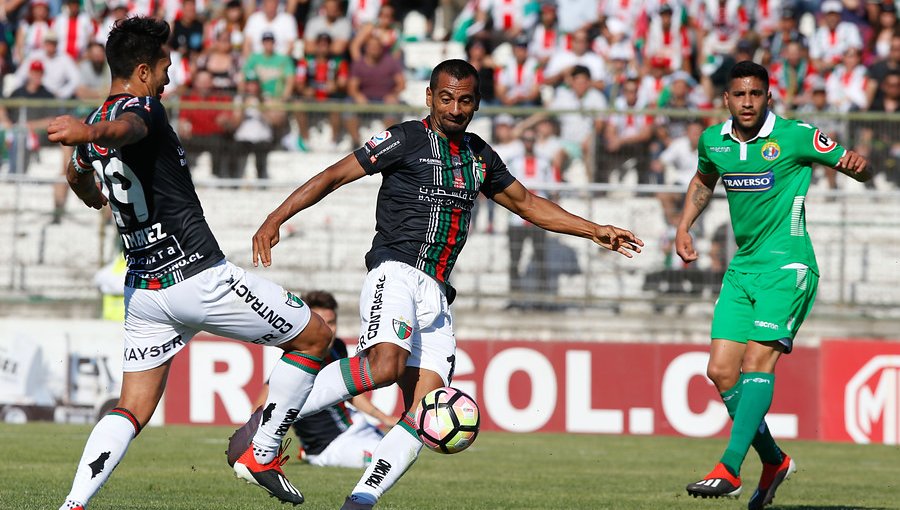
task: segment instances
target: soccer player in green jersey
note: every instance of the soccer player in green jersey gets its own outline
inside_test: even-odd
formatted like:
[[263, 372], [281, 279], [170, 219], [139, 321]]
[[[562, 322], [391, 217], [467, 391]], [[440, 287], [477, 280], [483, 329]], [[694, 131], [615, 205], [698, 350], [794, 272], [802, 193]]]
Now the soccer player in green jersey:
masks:
[[729, 443], [717, 466], [701, 480], [687, 486], [688, 493], [696, 497], [738, 496], [741, 490], [740, 468], [752, 444], [763, 463], [762, 476], [747, 508], [760, 509], [771, 502], [780, 483], [797, 469], [792, 459], [778, 448], [764, 420], [773, 398], [775, 365], [782, 353], [790, 353], [796, 332], [810, 311], [816, 294], [819, 271], [805, 223], [805, 199], [814, 163], [830, 166], [860, 182], [871, 178], [865, 158], [838, 145], [813, 126], [798, 120], [784, 119], [769, 111], [768, 73], [765, 68], [748, 60], [733, 66], [724, 98], [732, 118], [703, 131], [698, 148], [698, 169], [689, 186], [675, 241], [678, 255], [688, 264], [698, 258], [689, 229], [709, 203], [720, 176], [726, 189], [734, 235], [739, 249], [727, 269], [712, 321], [710, 358], [706, 372], [717, 388], [733, 422]]

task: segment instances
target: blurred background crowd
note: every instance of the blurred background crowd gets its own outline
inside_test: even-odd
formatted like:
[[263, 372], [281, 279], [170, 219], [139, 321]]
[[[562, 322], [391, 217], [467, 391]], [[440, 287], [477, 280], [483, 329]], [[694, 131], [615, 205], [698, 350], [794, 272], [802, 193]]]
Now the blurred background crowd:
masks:
[[[374, 129], [401, 119], [386, 106], [371, 125], [345, 106], [317, 112], [291, 111], [290, 104], [422, 105], [425, 80], [432, 64], [450, 55], [468, 59], [481, 73], [482, 105], [503, 108], [514, 115], [493, 116], [488, 136], [508, 163], [521, 165], [533, 180], [684, 185], [693, 173], [697, 136], [713, 119], [701, 113], [719, 107], [726, 74], [735, 62], [749, 58], [769, 67], [774, 110], [816, 120], [835, 138], [869, 156], [884, 173], [883, 186], [895, 187], [898, 146], [894, 134], [862, 121], [851, 126], [841, 114], [849, 112], [896, 112], [900, 103], [900, 37], [896, 2], [889, 0], [648, 0], [347, 0], [111, 0], [4, 0], [0, 9], [0, 68], [4, 97], [102, 99], [110, 82], [102, 48], [111, 23], [127, 15], [151, 15], [167, 19], [172, 25], [172, 63], [166, 95], [188, 105], [175, 111], [177, 129], [190, 152], [210, 152], [214, 176], [242, 178], [248, 155], [254, 155], [256, 174], [267, 178], [267, 153], [274, 149], [311, 150], [314, 138], [332, 150], [351, 150]], [[31, 150], [41, 144], [43, 125], [59, 110], [0, 108], [0, 124], [9, 134], [22, 115], [27, 115], [28, 136], [7, 136], [7, 150], [21, 143]], [[24, 171], [28, 162], [9, 158], [9, 171]], [[830, 187], [837, 186], [832, 175], [822, 172]], [[240, 108], [209, 107], [218, 102]]]

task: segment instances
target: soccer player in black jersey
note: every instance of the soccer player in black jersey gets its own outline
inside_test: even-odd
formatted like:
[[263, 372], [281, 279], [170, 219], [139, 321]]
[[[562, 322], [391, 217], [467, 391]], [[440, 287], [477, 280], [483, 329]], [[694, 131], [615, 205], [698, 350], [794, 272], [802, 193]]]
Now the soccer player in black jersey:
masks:
[[269, 215], [253, 238], [253, 261], [268, 266], [272, 263], [271, 249], [279, 240], [279, 227], [298, 212], [313, 205], [337, 188], [370, 174], [381, 173], [383, 179], [376, 206], [376, 235], [365, 261], [369, 270], [361, 295], [361, 329], [358, 355], [326, 366], [316, 379], [315, 385], [299, 416], [307, 416], [358, 393], [399, 382], [406, 411], [398, 425], [388, 432], [375, 451], [373, 460], [344, 504], [345, 509], [370, 509], [413, 463], [422, 449], [413, 424], [414, 405], [429, 391], [451, 383], [455, 360], [455, 343], [449, 306], [455, 293], [447, 280], [467, 237], [472, 207], [480, 192], [540, 228], [591, 239], [600, 246], [628, 257], [641, 251], [642, 241], [629, 231], [608, 225], [599, 225], [565, 211], [552, 202], [531, 194], [509, 174], [503, 162], [486, 142], [466, 130], [480, 104], [478, 74], [472, 65], [461, 60], [446, 60], [434, 68], [425, 98], [431, 114], [421, 121], [404, 122], [376, 135], [355, 151], [303, 184]]
[[128, 269], [124, 284], [126, 308], [122, 390], [117, 407], [99, 421], [87, 441], [70, 492], [60, 509], [83, 509], [123, 457], [131, 441], [149, 421], [162, 395], [173, 356], [199, 331], [282, 348], [285, 353], [270, 375], [271, 389], [265, 407], [267, 419], [248, 430], [241, 449], [230, 460], [239, 477], [260, 486], [282, 501], [298, 504], [304, 499], [283, 475], [281, 439], [309, 394], [331, 338], [330, 328], [297, 297], [273, 283], [242, 270], [225, 259], [206, 222], [192, 182], [183, 147], [168, 122], [167, 114], [159, 99], [167, 82], [169, 26], [165, 21], [138, 16], [118, 21], [109, 34], [106, 49], [112, 80], [108, 99], [83, 122], [69, 116], [57, 117], [48, 128], [50, 140], [77, 148], [67, 170], [68, 185], [87, 206], [99, 209], [109, 203], [123, 241]]

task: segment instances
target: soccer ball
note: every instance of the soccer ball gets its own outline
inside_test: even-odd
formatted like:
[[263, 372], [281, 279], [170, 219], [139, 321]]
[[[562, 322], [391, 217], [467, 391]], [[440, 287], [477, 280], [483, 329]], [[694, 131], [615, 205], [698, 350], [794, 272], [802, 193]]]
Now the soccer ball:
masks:
[[438, 453], [450, 454], [460, 452], [472, 444], [477, 436], [480, 424], [480, 413], [477, 403], [467, 394], [457, 389], [450, 387], [442, 387], [428, 393], [421, 401], [416, 412], [415, 422], [418, 435], [425, 446]]

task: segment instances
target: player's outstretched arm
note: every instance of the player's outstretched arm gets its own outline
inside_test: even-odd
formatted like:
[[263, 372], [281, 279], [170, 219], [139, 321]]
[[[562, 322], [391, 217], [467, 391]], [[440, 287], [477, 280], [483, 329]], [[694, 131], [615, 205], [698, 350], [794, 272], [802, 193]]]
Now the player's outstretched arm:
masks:
[[835, 167], [835, 169], [859, 182], [866, 182], [873, 177], [866, 158], [859, 154], [851, 150], [847, 150]]
[[89, 143], [94, 143], [99, 146], [114, 149], [137, 142], [147, 136], [149, 130], [146, 124], [137, 114], [126, 112], [114, 121], [102, 121], [89, 125], [71, 116], [66, 115], [57, 117], [51, 121], [48, 127], [48, 138], [51, 142], [71, 146]]
[[87, 206], [98, 210], [107, 204], [107, 199], [100, 191], [95, 181], [93, 171], [89, 172], [78, 172], [75, 167], [72, 161], [69, 161], [66, 170], [66, 176], [69, 186], [75, 193]]
[[610, 225], [600, 225], [568, 212], [553, 202], [530, 193], [519, 181], [515, 181], [501, 192], [494, 195], [493, 200], [526, 220], [546, 230], [587, 238], [607, 249], [631, 258], [634, 253], [640, 253], [644, 242], [629, 231]]
[[252, 238], [252, 262], [254, 266], [258, 266], [260, 261], [266, 267], [271, 266], [271, 250], [280, 240], [279, 230], [281, 225], [297, 213], [313, 205], [340, 187], [364, 176], [365, 172], [354, 155], [350, 154], [321, 172], [299, 187], [273, 211], [269, 214]]
[[698, 255], [693, 245], [693, 240], [690, 229], [698, 217], [709, 204], [718, 179], [718, 174], [704, 174], [698, 171], [689, 184], [686, 196], [681, 219], [677, 227], [675, 241], [676, 251], [683, 261], [687, 263], [697, 260]]

